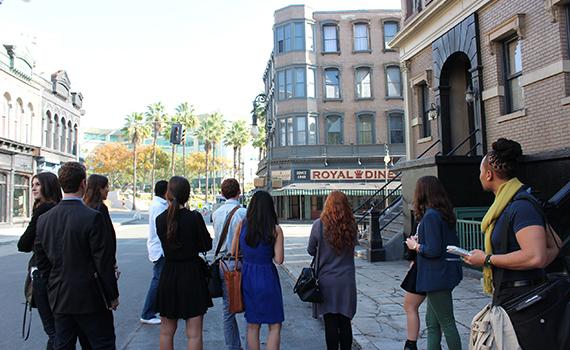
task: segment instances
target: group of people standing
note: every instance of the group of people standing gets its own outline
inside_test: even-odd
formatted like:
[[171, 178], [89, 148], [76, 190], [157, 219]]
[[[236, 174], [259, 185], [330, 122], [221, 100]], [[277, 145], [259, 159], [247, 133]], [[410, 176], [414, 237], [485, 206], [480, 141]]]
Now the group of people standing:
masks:
[[[212, 214], [215, 240], [211, 238], [201, 214], [187, 208], [191, 187], [187, 179], [177, 176], [155, 184], [155, 196], [149, 210], [149, 236], [147, 242], [149, 258], [153, 265], [153, 275], [141, 317], [141, 323], [160, 324], [160, 349], [173, 349], [173, 340], [179, 318], [185, 320], [189, 349], [202, 349], [203, 314], [213, 305], [208, 286], [210, 270], [201, 255], [216, 247], [220, 265], [220, 279], [224, 281], [224, 273], [239, 268], [242, 272], [242, 294], [247, 327], [246, 348], [260, 350], [260, 326], [268, 324], [267, 350], [280, 349], [281, 326], [285, 319], [281, 287], [276, 266], [284, 262], [284, 235], [278, 221], [271, 195], [263, 190], [255, 192], [246, 210], [239, 202], [241, 192], [237, 179], [225, 179], [220, 187], [226, 202]], [[546, 235], [544, 216], [532, 201], [519, 199], [519, 195], [529, 190], [515, 176], [517, 160], [522, 154], [520, 144], [500, 138], [481, 162], [480, 179], [483, 189], [495, 193], [495, 201], [483, 219], [482, 229], [485, 234], [485, 251], [477, 250], [462, 258], [447, 252], [446, 245], [459, 245], [453, 205], [442, 183], [434, 176], [421, 177], [417, 182], [413, 200], [413, 212], [418, 224], [416, 234], [405, 241], [408, 249], [415, 254], [401, 287], [406, 291], [404, 306], [407, 317], [407, 340], [403, 349], [416, 350], [420, 327], [419, 306], [427, 299], [426, 321], [428, 350], [440, 349], [443, 334], [450, 350], [462, 349], [454, 315], [452, 292], [462, 279], [462, 262], [484, 268], [484, 290], [493, 294], [493, 305], [500, 305], [546, 281], [545, 267], [557, 256], [561, 241], [554, 235]], [[33, 296], [48, 338], [47, 349], [74, 349], [78, 337], [83, 349], [115, 349], [115, 340], [112, 311], [119, 305], [117, 282], [119, 272], [116, 262], [116, 237], [105, 203], [109, 182], [101, 175], [91, 175], [87, 181], [84, 166], [72, 161], [63, 165], [56, 176], [50, 173], [41, 173], [33, 177], [32, 192], [35, 199], [32, 220], [17, 245], [21, 251], [34, 251], [29, 267], [33, 278]], [[307, 251], [315, 260], [323, 302], [314, 305], [314, 316], [323, 316], [327, 349], [352, 349], [351, 321], [356, 312], [357, 302], [354, 251], [357, 240], [357, 228], [351, 206], [345, 194], [335, 191], [327, 197], [321, 216], [312, 225]], [[230, 293], [226, 284], [222, 283], [224, 341], [227, 348], [233, 350], [243, 349], [235, 313], [230, 310]], [[546, 340], [536, 337], [523, 319], [511, 318], [521, 349], [540, 349]]]

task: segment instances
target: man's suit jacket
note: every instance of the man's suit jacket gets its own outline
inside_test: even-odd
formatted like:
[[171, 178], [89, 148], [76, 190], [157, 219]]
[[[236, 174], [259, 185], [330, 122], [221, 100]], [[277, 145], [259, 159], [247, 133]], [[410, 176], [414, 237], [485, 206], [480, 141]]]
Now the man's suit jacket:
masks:
[[49, 273], [48, 286], [48, 295], [51, 308], [54, 313], [67, 314], [82, 314], [98, 312], [104, 310], [110, 302], [118, 297], [118, 289], [114, 269], [114, 250], [105, 236], [102, 216], [99, 212], [88, 207], [78, 200], [64, 200], [48, 212], [40, 217], [37, 224], [37, 236], [35, 247], [39, 266], [49, 270], [41, 273]]

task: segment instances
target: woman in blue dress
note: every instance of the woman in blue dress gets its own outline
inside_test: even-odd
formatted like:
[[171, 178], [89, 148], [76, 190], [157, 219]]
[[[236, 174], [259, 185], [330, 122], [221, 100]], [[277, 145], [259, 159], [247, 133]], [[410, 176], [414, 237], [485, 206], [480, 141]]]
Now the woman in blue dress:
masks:
[[248, 324], [247, 335], [247, 342], [250, 350], [260, 350], [260, 341], [259, 337], [261, 324], [268, 324], [269, 332], [267, 343], [267, 350], [277, 350], [280, 346], [280, 337], [281, 325], [284, 320], [282, 293], [277, 270], [275, 264], [282, 265], [284, 258], [284, 239], [282, 230], [278, 224], [277, 218], [272, 197], [266, 191], [258, 191], [253, 196], [247, 211], [246, 217], [242, 223], [239, 234], [234, 236], [232, 243], [232, 252], [235, 252], [239, 238], [239, 247], [243, 257], [242, 270], [242, 291], [245, 310], [245, 318]]

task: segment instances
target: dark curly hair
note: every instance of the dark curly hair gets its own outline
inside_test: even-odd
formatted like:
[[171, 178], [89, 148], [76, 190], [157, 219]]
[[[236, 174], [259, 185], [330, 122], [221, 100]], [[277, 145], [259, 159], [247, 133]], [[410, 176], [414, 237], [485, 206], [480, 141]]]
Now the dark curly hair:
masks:
[[441, 181], [436, 176], [424, 176], [417, 180], [416, 186], [413, 198], [413, 205], [414, 215], [418, 223], [423, 217], [428, 208], [432, 208], [438, 210], [441, 214], [442, 218], [450, 225], [455, 225], [456, 221], [456, 217], [454, 212], [452, 203]]
[[516, 173], [519, 159], [523, 154], [521, 145], [518, 142], [504, 138], [500, 138], [492, 144], [492, 150], [487, 153], [486, 157], [486, 161], [489, 166], [499, 178], [506, 180], [510, 179], [516, 176]]
[[327, 197], [323, 211], [320, 217], [323, 227], [323, 235], [327, 242], [334, 248], [337, 256], [345, 249], [352, 251], [355, 246], [357, 234], [357, 227], [351, 206], [346, 195], [339, 191], [332, 191]]

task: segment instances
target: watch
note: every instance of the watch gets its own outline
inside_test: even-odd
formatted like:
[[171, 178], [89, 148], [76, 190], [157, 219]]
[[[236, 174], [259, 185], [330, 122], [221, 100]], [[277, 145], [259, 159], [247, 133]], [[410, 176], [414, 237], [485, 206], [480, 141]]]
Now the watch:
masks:
[[484, 266], [487, 267], [491, 267], [492, 263], [491, 265], [491, 260], [492, 254], [487, 254], [489, 255], [486, 255], [484, 262]]

